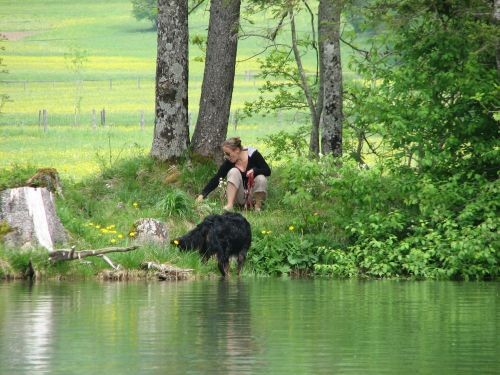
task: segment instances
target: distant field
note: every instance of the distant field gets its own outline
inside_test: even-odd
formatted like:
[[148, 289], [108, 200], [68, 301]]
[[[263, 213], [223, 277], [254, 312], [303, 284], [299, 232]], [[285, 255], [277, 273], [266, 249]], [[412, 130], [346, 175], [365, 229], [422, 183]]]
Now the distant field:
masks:
[[[108, 141], [111, 135], [113, 152], [121, 151], [121, 158], [129, 152], [148, 152], [151, 144], [154, 119], [154, 79], [156, 59], [156, 32], [152, 31], [149, 23], [136, 21], [131, 14], [130, 0], [51, 0], [0, 0], [0, 33], [4, 33], [10, 38], [2, 43], [5, 49], [1, 54], [8, 73], [0, 75], [0, 93], [9, 95], [9, 101], [4, 104], [0, 118], [0, 167], [16, 162], [58, 166], [73, 176], [82, 176], [98, 169], [96, 153], [109, 148]], [[243, 108], [244, 102], [256, 98], [261, 81], [255, 76], [259, 66], [256, 59], [246, 60], [261, 50], [263, 43], [254, 37], [239, 41], [238, 60], [231, 112]], [[245, 141], [255, 143], [258, 138], [278, 130], [292, 128], [309, 119], [289, 112], [268, 117], [240, 120], [236, 132], [230, 124], [230, 134], [240, 134]], [[197, 116], [204, 64], [195, 59], [203, 54], [197, 47], [190, 46], [189, 110], [193, 125]], [[209, 7], [202, 7], [190, 17], [190, 34], [206, 34]], [[247, 31], [262, 31], [270, 26], [263, 15], [258, 15], [255, 25], [243, 20], [243, 28]], [[39, 128], [41, 110], [47, 110], [48, 133]], [[86, 57], [77, 70], [70, 60], [78, 53], [83, 53]], [[106, 112], [106, 128], [100, 128], [100, 112], [104, 108]], [[304, 17], [299, 32], [308, 34], [307, 21]], [[312, 56], [303, 56], [306, 66], [314, 67]], [[145, 127], [144, 131], [140, 131], [141, 112]], [[98, 130], [92, 129], [97, 122]]]

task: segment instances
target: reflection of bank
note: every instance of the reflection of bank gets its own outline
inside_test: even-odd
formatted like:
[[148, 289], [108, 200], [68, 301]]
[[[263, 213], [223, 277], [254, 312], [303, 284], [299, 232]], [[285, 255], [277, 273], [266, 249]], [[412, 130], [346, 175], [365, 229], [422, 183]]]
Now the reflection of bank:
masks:
[[204, 331], [199, 337], [204, 339], [207, 352], [205, 365], [211, 369], [207, 372], [222, 374], [239, 374], [252, 373], [255, 368], [258, 349], [252, 334], [250, 301], [246, 281], [239, 280], [219, 280], [216, 285], [208, 282], [209, 287], [217, 289], [213, 298], [207, 298], [205, 303], [209, 304], [203, 311], [203, 320], [200, 325], [200, 329]]
[[[23, 299], [18, 301], [6, 301], [9, 305], [7, 310], [0, 313], [4, 314], [2, 319], [0, 328], [2, 341], [0, 344], [0, 373], [19, 373], [27, 371], [31, 373], [46, 373], [50, 372], [50, 363], [47, 359], [49, 356], [53, 336], [52, 332], [53, 328], [52, 318], [53, 308], [53, 301], [50, 295], [45, 296], [45, 299], [38, 296], [32, 298], [31, 293], [20, 292], [15, 294], [15, 298], [23, 297]], [[19, 287], [28, 289], [30, 287], [22, 282]]]

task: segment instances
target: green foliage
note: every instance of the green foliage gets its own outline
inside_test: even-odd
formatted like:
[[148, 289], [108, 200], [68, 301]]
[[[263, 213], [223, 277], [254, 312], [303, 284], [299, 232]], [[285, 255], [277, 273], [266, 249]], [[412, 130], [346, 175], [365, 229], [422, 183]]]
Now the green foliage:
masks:
[[131, 0], [132, 4], [132, 13], [134, 17], [138, 20], [147, 20], [151, 22], [154, 29], [158, 28], [157, 27], [157, 19], [158, 11], [157, 0]]
[[284, 131], [279, 131], [262, 139], [266, 147], [269, 151], [270, 157], [273, 161], [290, 160], [296, 157], [301, 157], [307, 154], [308, 150], [307, 136], [309, 132], [309, 128], [304, 126], [299, 128], [294, 132], [292, 133]]
[[[291, 47], [282, 44], [280, 45], [274, 45], [272, 50], [261, 60], [259, 60], [260, 65], [259, 70], [259, 77], [265, 82], [259, 89], [260, 95], [257, 100], [245, 102], [244, 113], [245, 116], [252, 116], [258, 113], [268, 114], [283, 110], [304, 111], [308, 111], [308, 106], [304, 90], [301, 81], [297, 64], [291, 52]], [[297, 42], [302, 54], [307, 55], [315, 46], [315, 40], [309, 40], [309, 34]], [[307, 77], [309, 87], [311, 87], [311, 94], [315, 99], [318, 89], [318, 79], [317, 75], [313, 75]], [[280, 9], [276, 16], [282, 17], [282, 10]]]
[[25, 186], [27, 180], [35, 174], [37, 170], [36, 166], [28, 165], [24, 165], [12, 164], [0, 170], [0, 191], [5, 189], [18, 187]]
[[318, 252], [320, 255], [320, 261], [314, 265], [314, 271], [316, 275], [338, 278], [351, 278], [356, 276], [358, 272], [358, 269], [356, 265], [355, 258], [352, 252], [348, 252], [338, 249], [323, 246], [318, 248]]
[[359, 105], [358, 112], [363, 114], [365, 123], [377, 124], [396, 164], [404, 160], [409, 165], [418, 167], [421, 172], [450, 176], [458, 170], [467, 169], [496, 178], [496, 168], [499, 158], [496, 139], [498, 127], [493, 115], [497, 111], [498, 75], [495, 56], [494, 25], [490, 23], [489, 11], [484, 18], [476, 17], [472, 10], [474, 6], [489, 7], [486, 2], [476, 1], [474, 5], [451, 1], [447, 10], [413, 1], [405, 1], [397, 11], [400, 16], [407, 17], [408, 22], [400, 23], [386, 17], [386, 27], [392, 31], [393, 38], [389, 43], [375, 46], [366, 57], [357, 61], [358, 71], [368, 82], [376, 82], [369, 100]]
[[360, 276], [465, 279], [481, 279], [496, 278], [499, 272], [498, 235], [498, 213], [499, 192], [498, 181], [490, 182], [479, 176], [456, 175], [446, 181], [421, 178], [412, 174], [391, 175], [389, 179], [375, 171], [364, 171], [357, 174], [343, 174], [344, 178], [334, 185], [329, 193], [331, 199], [335, 200], [345, 226], [347, 239], [345, 252], [353, 255]]
[[296, 272], [309, 271], [318, 260], [317, 248], [311, 242], [289, 229], [287, 234], [287, 232], [275, 235], [270, 230], [263, 230], [259, 232], [254, 232], [252, 245], [247, 258], [248, 265], [255, 273], [265, 275], [286, 275]]

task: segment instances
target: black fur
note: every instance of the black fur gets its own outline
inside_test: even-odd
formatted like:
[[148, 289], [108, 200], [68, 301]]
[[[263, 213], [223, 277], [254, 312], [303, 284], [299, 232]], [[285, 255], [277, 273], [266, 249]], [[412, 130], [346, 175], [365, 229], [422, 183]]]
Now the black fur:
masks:
[[251, 227], [247, 220], [239, 213], [234, 213], [226, 212], [221, 215], [209, 215], [199, 224], [192, 230], [183, 236], [172, 241], [173, 244], [177, 245], [183, 251], [198, 250], [201, 255], [203, 260], [206, 261], [212, 256], [216, 254], [218, 262], [218, 267], [223, 277], [228, 276], [230, 257], [237, 257], [238, 275], [243, 267], [247, 252], [251, 244]]

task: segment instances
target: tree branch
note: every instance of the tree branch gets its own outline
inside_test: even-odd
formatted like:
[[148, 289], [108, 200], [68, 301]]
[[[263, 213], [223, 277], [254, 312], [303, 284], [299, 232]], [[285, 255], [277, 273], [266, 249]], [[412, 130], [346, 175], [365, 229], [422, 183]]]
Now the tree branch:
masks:
[[61, 261], [65, 261], [69, 260], [80, 259], [91, 256], [97, 256], [108, 253], [115, 252], [126, 252], [138, 249], [140, 246], [133, 246], [124, 248], [116, 247], [111, 247], [94, 250], [84, 250], [75, 252], [74, 248], [70, 249], [64, 249], [56, 251], [49, 252], [49, 259], [51, 263], [55, 263]]

